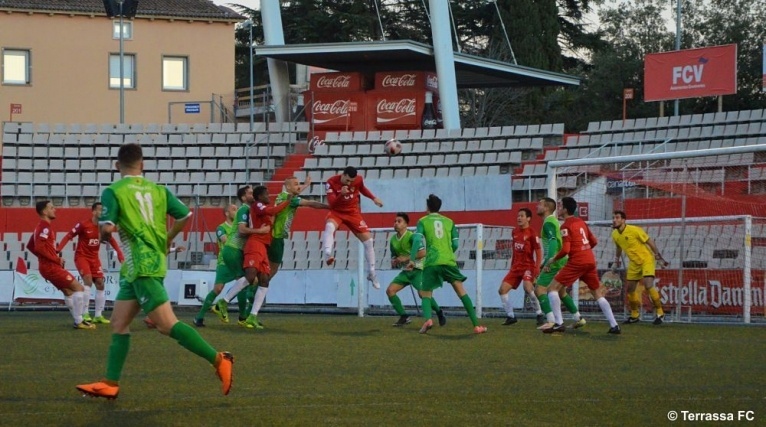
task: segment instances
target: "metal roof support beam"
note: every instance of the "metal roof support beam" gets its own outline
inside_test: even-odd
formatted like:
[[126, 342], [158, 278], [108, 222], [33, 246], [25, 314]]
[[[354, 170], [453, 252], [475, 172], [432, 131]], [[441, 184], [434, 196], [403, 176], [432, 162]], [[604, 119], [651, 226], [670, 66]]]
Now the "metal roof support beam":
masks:
[[[286, 62], [268, 57], [267, 61], [269, 72], [269, 77], [273, 94], [274, 101], [275, 117], [276, 122], [286, 122], [290, 120], [289, 84], [290, 83], [288, 66]], [[264, 39], [266, 45], [284, 45], [284, 37], [279, 0], [261, 0], [261, 11], [264, 30]]]
[[439, 95], [441, 103], [443, 123], [445, 130], [461, 129], [459, 114], [456, 77], [449, 12], [449, 2], [442, 0], [429, 0], [434, 53], [439, 89]]

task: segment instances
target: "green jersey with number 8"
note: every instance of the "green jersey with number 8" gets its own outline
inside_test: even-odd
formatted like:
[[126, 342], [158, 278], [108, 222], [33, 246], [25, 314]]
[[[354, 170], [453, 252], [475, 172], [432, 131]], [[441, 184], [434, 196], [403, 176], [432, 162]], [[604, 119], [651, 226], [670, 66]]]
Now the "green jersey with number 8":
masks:
[[449, 266], [457, 266], [456, 260], [453, 247], [455, 248], [459, 237], [457, 230], [452, 220], [438, 213], [430, 213], [422, 218], [418, 221], [416, 233], [424, 237], [425, 241], [426, 253], [424, 267], [440, 265]]
[[167, 268], [166, 258], [167, 244], [167, 215], [179, 220], [191, 215], [190, 210], [165, 187], [154, 183], [141, 176], [126, 176], [112, 184], [103, 191], [101, 197], [103, 208], [98, 224], [112, 224], [118, 227], [125, 254], [125, 260], [122, 270], [128, 283], [140, 277], [165, 277]]

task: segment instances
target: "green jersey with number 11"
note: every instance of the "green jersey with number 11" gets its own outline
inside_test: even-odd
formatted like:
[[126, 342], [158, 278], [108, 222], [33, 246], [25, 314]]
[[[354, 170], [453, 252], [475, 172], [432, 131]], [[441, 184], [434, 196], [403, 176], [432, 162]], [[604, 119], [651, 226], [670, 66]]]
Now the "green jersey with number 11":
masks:
[[141, 277], [162, 277], [166, 276], [167, 226], [167, 215], [180, 219], [191, 216], [190, 210], [165, 187], [154, 183], [141, 176], [126, 176], [107, 187], [102, 193], [101, 200], [104, 208], [98, 224], [113, 224], [118, 227], [125, 254], [125, 260], [122, 271], [127, 281], [132, 282]]
[[426, 267], [439, 265], [450, 266], [457, 266], [454, 250], [457, 248], [457, 243], [459, 238], [457, 230], [452, 220], [438, 213], [430, 213], [418, 221], [416, 233], [421, 235], [425, 240], [426, 255], [424, 265]]

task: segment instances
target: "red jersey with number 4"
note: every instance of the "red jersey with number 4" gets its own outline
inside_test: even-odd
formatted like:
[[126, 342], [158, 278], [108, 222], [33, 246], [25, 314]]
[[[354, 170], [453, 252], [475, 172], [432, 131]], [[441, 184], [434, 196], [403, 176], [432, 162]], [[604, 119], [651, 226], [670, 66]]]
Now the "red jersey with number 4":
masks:
[[[343, 185], [341, 181], [341, 175], [337, 175], [328, 179], [326, 183], [326, 192], [328, 204], [331, 211], [348, 214], [361, 213], [360, 206], [360, 194], [371, 199], [376, 198], [373, 194], [364, 184], [362, 176], [358, 175], [353, 179], [351, 184], [347, 186]], [[348, 194], [342, 194], [344, 186], [347, 188]]]
[[524, 229], [518, 227], [513, 229], [512, 235], [513, 249], [513, 255], [511, 267], [511, 271], [521, 271], [529, 269], [534, 270], [537, 268], [537, 263], [534, 258], [535, 251], [541, 247], [538, 239], [531, 227]]
[[[90, 259], [98, 259], [100, 246], [99, 226], [94, 224], [92, 220], [86, 220], [76, 224], [72, 230], [65, 236], [59, 244], [57, 250], [62, 251], [70, 240], [76, 236], [78, 237], [77, 248], [76, 246], [75, 257], [82, 257]], [[116, 240], [111, 236], [110, 241], [111, 246], [118, 252], [118, 258], [123, 258], [122, 253]]]
[[562, 251], [569, 247], [568, 255], [569, 257], [568, 264], [595, 264], [595, 258], [592, 250], [597, 244], [597, 239], [591, 232], [586, 223], [580, 218], [571, 216], [565, 219], [561, 227], [561, 231], [563, 247]]

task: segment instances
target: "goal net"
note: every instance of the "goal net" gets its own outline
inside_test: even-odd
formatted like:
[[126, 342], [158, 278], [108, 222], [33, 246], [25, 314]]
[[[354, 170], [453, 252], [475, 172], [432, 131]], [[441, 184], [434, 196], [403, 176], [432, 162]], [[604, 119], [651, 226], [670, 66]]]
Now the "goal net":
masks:
[[[472, 300], [478, 317], [499, 313], [502, 307], [497, 291], [500, 283], [510, 267], [512, 227], [480, 224], [456, 224], [459, 237], [459, 245], [455, 254], [458, 266], [467, 279], [464, 283], [465, 290]], [[390, 241], [395, 232], [392, 228], [371, 228], [376, 256], [376, 271], [382, 288], [377, 291], [368, 286], [361, 286], [358, 295], [358, 313], [360, 317], [370, 313], [391, 314], [393, 310], [385, 292], [386, 288], [401, 270], [391, 266]], [[462, 312], [463, 306], [450, 285], [445, 283], [441, 288], [434, 291], [434, 297], [440, 306], [450, 310], [455, 309], [457, 315]], [[356, 249], [348, 252], [349, 260], [347, 268], [356, 268], [359, 283], [367, 283], [366, 278], [363, 246], [357, 242]], [[417, 296], [417, 291], [404, 288], [398, 295], [409, 314], [418, 314], [421, 299]], [[510, 293], [514, 309], [523, 310], [526, 304], [522, 287]], [[349, 235], [352, 240], [357, 241], [353, 235]], [[335, 252], [338, 253], [338, 239]]]
[[[594, 250], [601, 274], [609, 273], [617, 251], [611, 236], [613, 210], [625, 211], [628, 223], [641, 226], [655, 242], [668, 264], [664, 269], [658, 263], [655, 280], [665, 310], [677, 321], [730, 321], [739, 322], [764, 321], [764, 298], [766, 294], [766, 178], [766, 146], [755, 145], [738, 147], [549, 162], [549, 193], [558, 198], [568, 195], [588, 206], [578, 213], [586, 218], [600, 243]], [[628, 259], [622, 258], [623, 269], [602, 277], [610, 289], [615, 312], [624, 312], [626, 297], [622, 284]], [[644, 292], [643, 309], [651, 314], [653, 308]], [[591, 304], [581, 290], [581, 307], [587, 310]]]

